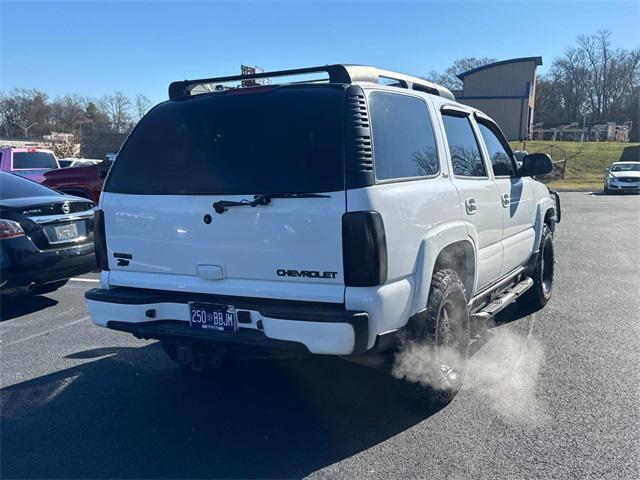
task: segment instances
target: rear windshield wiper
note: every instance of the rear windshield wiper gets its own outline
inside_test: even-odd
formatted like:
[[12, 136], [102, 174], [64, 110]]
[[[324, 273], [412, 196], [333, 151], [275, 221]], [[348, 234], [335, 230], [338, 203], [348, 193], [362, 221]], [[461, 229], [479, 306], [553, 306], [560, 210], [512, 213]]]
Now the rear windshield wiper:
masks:
[[230, 207], [246, 206], [253, 207], [261, 205], [265, 206], [271, 203], [271, 200], [275, 198], [329, 198], [331, 196], [314, 193], [282, 193], [280, 194], [262, 194], [254, 195], [254, 199], [250, 201], [245, 199], [238, 201], [231, 201], [223, 200], [213, 203], [213, 207], [216, 213], [221, 214], [225, 212]]

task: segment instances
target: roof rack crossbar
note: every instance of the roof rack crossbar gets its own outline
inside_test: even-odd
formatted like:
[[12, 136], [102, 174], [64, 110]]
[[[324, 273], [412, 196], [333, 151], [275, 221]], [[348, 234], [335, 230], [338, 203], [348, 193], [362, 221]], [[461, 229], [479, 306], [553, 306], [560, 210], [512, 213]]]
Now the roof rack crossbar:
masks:
[[172, 82], [169, 87], [169, 99], [174, 100], [189, 97], [193, 88], [198, 85], [222, 83], [254, 79], [282, 77], [324, 72], [328, 74], [328, 83], [344, 83], [365, 82], [380, 83], [380, 79], [396, 80], [401, 87], [430, 93], [455, 101], [453, 94], [446, 88], [423, 79], [369, 66], [336, 64], [313, 67], [269, 72], [258, 72], [251, 74], [207, 78]]

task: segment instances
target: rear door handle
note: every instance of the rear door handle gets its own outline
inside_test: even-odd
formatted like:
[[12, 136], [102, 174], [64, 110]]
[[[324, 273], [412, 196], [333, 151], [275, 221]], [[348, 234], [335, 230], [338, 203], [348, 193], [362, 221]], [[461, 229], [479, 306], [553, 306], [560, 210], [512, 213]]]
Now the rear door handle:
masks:
[[477, 209], [476, 202], [475, 198], [470, 198], [465, 199], [465, 203], [466, 211], [468, 215], [472, 215], [476, 213]]
[[506, 208], [508, 208], [510, 205], [510, 197], [508, 193], [504, 193], [503, 195], [502, 193], [502, 206]]

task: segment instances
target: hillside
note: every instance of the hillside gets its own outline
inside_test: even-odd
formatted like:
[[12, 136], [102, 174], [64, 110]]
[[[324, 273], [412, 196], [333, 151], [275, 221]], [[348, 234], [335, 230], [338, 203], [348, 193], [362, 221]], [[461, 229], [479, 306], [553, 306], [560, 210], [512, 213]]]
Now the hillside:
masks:
[[513, 149], [518, 150], [524, 149], [530, 153], [541, 151], [550, 152], [554, 160], [559, 160], [564, 150], [568, 159], [565, 180], [551, 182], [549, 185], [560, 190], [567, 189], [601, 190], [603, 186], [603, 169], [613, 162], [619, 160], [625, 147], [640, 145], [639, 143], [591, 142], [570, 142], [528, 141], [524, 142], [510, 142]]

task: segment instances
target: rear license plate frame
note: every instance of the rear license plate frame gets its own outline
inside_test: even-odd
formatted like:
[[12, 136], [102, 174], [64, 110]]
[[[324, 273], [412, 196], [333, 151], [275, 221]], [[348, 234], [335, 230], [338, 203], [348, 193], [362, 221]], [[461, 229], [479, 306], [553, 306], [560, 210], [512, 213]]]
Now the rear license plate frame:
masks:
[[237, 316], [235, 306], [231, 305], [219, 304], [204, 302], [189, 302], [189, 321], [191, 329], [199, 331], [208, 331], [228, 333], [236, 333], [238, 328]]

